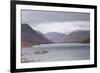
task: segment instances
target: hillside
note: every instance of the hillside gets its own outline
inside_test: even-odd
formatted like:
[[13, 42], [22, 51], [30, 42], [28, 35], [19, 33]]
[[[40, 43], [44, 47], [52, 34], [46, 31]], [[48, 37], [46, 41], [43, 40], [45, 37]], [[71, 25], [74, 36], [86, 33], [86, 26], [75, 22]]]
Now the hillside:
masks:
[[34, 30], [27, 24], [21, 24], [21, 39], [22, 47], [29, 47], [33, 45], [37, 45], [45, 43], [53, 43], [51, 41], [44, 37], [42, 33], [41, 34]]
[[64, 42], [69, 43], [89, 43], [90, 41], [90, 32], [88, 31], [77, 30], [79, 31], [75, 31], [71, 33], [62, 39]]

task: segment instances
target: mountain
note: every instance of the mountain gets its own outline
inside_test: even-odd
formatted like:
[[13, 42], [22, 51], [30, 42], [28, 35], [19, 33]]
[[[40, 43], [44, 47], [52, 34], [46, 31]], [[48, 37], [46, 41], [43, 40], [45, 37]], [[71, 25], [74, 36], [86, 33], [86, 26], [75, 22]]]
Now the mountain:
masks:
[[42, 33], [41, 34], [38, 32], [34, 30], [27, 24], [21, 24], [21, 37], [22, 47], [29, 47], [29, 46], [41, 44], [46, 43], [53, 43], [51, 41], [44, 37]]
[[65, 34], [61, 33], [54, 32], [50, 32], [46, 34], [45, 33], [46, 38], [47, 38], [52, 41], [55, 42], [62, 42], [61, 38], [62, 39], [65, 35], [66, 36]]
[[82, 43], [90, 43], [90, 38], [88, 38], [84, 40], [83, 39]]
[[90, 31], [77, 30], [79, 31], [75, 31], [71, 33], [62, 39], [65, 43], [89, 43], [90, 41]]

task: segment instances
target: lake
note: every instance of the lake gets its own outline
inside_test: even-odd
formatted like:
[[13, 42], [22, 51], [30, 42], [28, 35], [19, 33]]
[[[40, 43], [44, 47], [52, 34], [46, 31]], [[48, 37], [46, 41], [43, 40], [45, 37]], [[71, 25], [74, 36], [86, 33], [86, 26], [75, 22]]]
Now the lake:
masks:
[[[74, 60], [86, 60], [90, 59], [90, 45], [88, 44], [72, 43], [65, 43], [59, 44], [61, 43], [57, 44], [47, 44], [33, 45], [32, 47], [28, 48], [22, 48], [21, 55], [22, 59], [21, 57], [21, 61], [24, 63], [29, 62], [40, 62], [55, 61], [67, 61], [71, 60], [69, 61]], [[43, 52], [45, 53], [41, 53], [41, 51]]]

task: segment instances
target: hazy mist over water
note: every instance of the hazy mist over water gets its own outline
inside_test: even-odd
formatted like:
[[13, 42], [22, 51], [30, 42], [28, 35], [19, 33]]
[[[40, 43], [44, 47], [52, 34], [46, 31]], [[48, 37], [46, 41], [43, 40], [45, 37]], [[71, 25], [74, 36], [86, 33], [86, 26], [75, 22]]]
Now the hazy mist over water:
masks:
[[[45, 44], [43, 48], [43, 46], [41, 47], [40, 45], [34, 46], [31, 48], [23, 48], [22, 51], [23, 56], [26, 56], [28, 62], [32, 62], [32, 61], [36, 62], [40, 62], [55, 61], [66, 61], [81, 60], [89, 60], [90, 58], [90, 51], [89, 47], [90, 49], [89, 45], [78, 46], [78, 43], [77, 45], [73, 43], [74, 44], [70, 44], [70, 46], [65, 46], [67, 45], [59, 47], [59, 45], [56, 45], [56, 47], [51, 46], [47, 46], [46, 48]], [[49, 53], [43, 54], [34, 54], [35, 51], [39, 51], [37, 50], [44, 50], [48, 52]]]

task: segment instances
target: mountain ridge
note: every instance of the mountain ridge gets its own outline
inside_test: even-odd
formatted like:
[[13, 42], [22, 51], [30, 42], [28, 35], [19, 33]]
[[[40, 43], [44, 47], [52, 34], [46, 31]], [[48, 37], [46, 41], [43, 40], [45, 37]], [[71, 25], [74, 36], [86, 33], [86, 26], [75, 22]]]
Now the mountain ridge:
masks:
[[60, 39], [64, 37], [65, 36], [67, 36], [65, 34], [56, 32], [50, 32], [46, 34], [45, 33], [46, 38], [47, 38], [52, 41], [55, 42], [61, 42], [61, 40]]
[[64, 43], [65, 42], [76, 43], [85, 43], [85, 42], [89, 43], [90, 41], [90, 31], [86, 30], [85, 31], [81, 30], [76, 30], [78, 31], [75, 31], [71, 33], [67, 36], [63, 38]]
[[38, 45], [42, 43], [52, 43], [52, 42], [39, 33], [33, 29], [27, 24], [21, 24], [21, 37], [22, 47], [30, 45], [28, 46], [32, 45], [30, 46], [34, 45]]

